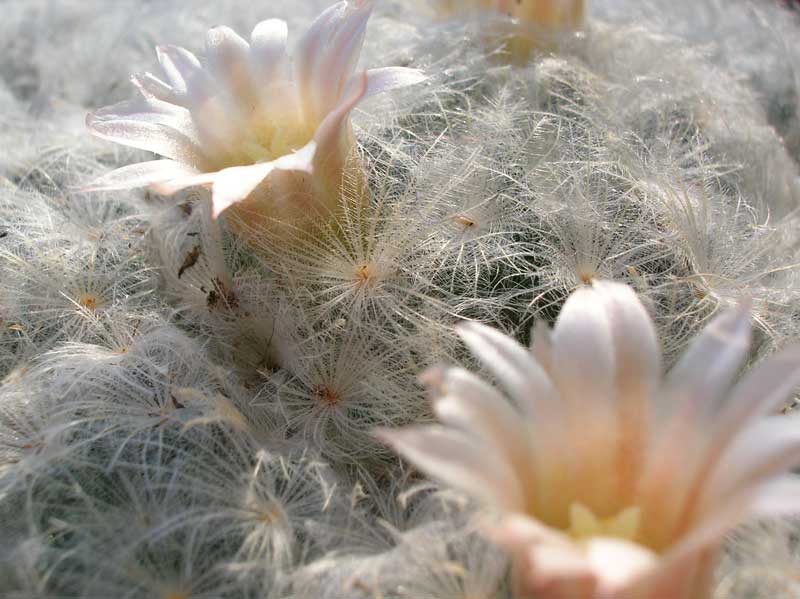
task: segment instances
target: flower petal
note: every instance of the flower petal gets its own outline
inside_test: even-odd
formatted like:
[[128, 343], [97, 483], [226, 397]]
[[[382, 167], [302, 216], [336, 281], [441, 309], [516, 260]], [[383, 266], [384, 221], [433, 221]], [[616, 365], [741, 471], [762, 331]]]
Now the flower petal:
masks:
[[156, 47], [157, 56], [170, 85], [174, 90], [182, 95], [188, 95], [202, 100], [199, 96], [206, 96], [209, 88], [208, 76], [197, 57], [186, 49], [177, 46], [165, 45]]
[[171, 195], [180, 190], [190, 187], [200, 186], [209, 187], [213, 184], [217, 172], [204, 172], [200, 173], [189, 174], [172, 179], [153, 183], [151, 187], [155, 192], [164, 195]]
[[594, 284], [594, 288], [603, 300], [610, 326], [615, 356], [616, 378], [617, 391], [625, 395], [648, 398], [658, 384], [661, 373], [660, 350], [654, 326], [650, 317], [633, 289], [626, 285], [605, 281], [599, 281]]
[[557, 418], [561, 411], [559, 403], [556, 398], [556, 391], [548, 377], [531, 355], [523, 346], [504, 334], [490, 327], [474, 322], [463, 322], [456, 326], [456, 331], [464, 342], [498, 380], [505, 389], [525, 412], [528, 420]]
[[508, 467], [502, 459], [489, 447], [479, 445], [475, 439], [455, 430], [432, 426], [422, 427], [417, 426], [399, 430], [380, 430], [375, 433], [377, 437], [389, 445], [424, 472], [491, 505], [510, 510], [519, 510], [522, 505], [520, 489]]
[[148, 72], [132, 75], [131, 80], [133, 83], [145, 97], [161, 101], [175, 105], [179, 105], [181, 101], [181, 94], [175, 91], [170, 85]]
[[209, 30], [206, 39], [206, 58], [209, 70], [216, 80], [227, 88], [228, 98], [243, 115], [253, 108], [254, 92], [250, 74], [250, 47], [248, 43], [229, 27], [219, 26]]
[[[614, 597], [621, 597], [625, 595], [625, 589], [658, 566], [659, 556], [645, 547], [622, 539], [606, 537], [596, 537], [587, 541], [583, 549], [591, 572], [597, 582], [599, 596]], [[646, 595], [652, 597], [657, 595]]]
[[368, 85], [365, 98], [387, 91], [398, 88], [413, 85], [424, 81], [428, 78], [421, 70], [403, 67], [387, 67], [367, 70]]
[[367, 22], [372, 8], [371, 3], [342, 1], [328, 8], [317, 18], [298, 44], [295, 59], [296, 79], [301, 97], [306, 107], [306, 115], [309, 120], [318, 122], [337, 105], [352, 74], [362, 45]]
[[533, 492], [536, 485], [534, 475], [535, 465], [527, 428], [523, 419], [495, 389], [473, 374], [461, 368], [450, 368], [445, 370], [442, 376], [442, 383], [445, 394], [435, 399], [433, 403], [434, 412], [441, 423], [463, 430], [498, 448], [503, 458], [512, 468], [515, 475], [520, 481], [523, 493]]
[[[158, 113], [134, 113], [128, 117], [124, 111], [132, 109], [128, 102], [86, 115], [86, 124], [91, 133], [97, 137], [128, 146], [148, 151], [192, 165], [200, 166], [206, 162], [201, 148], [193, 138], [193, 131], [188, 128], [188, 134], [160, 121], [168, 117], [159, 116]], [[180, 126], [180, 121], [175, 121], [175, 126]], [[173, 114], [173, 119], [179, 118]]]
[[647, 312], [633, 289], [626, 285], [599, 280], [593, 285], [604, 304], [610, 327], [615, 358], [615, 406], [618, 438], [616, 474], [619, 478], [618, 485], [626, 503], [632, 501], [638, 482], [650, 433], [650, 402], [659, 384], [661, 375], [660, 352], [655, 329]]
[[792, 391], [800, 385], [800, 346], [791, 346], [769, 357], [749, 371], [736, 386], [723, 407], [723, 412], [718, 415], [716, 428], [733, 434], [757, 418], [765, 416], [780, 408], [789, 398]]
[[81, 191], [99, 191], [125, 189], [143, 186], [196, 174], [195, 170], [190, 166], [171, 160], [157, 160], [125, 166], [110, 172], [95, 180]]
[[565, 438], [562, 442], [573, 450], [576, 483], [579, 495], [592, 498], [591, 509], [603, 512], [611, 509], [619, 483], [610, 473], [616, 473], [617, 448], [620, 431], [617, 415], [615, 386], [616, 374], [614, 347], [609, 316], [600, 293], [589, 287], [582, 287], [573, 292], [564, 305], [553, 329], [553, 379], [567, 410], [568, 425], [562, 430]]
[[675, 408], [686, 405], [692, 409], [694, 417], [700, 409], [705, 413], [717, 415], [716, 404], [730, 386], [750, 348], [751, 338], [751, 324], [748, 303], [744, 302], [736, 308], [718, 316], [692, 341], [687, 350], [669, 373], [666, 382], [665, 401]]
[[703, 513], [717, 502], [723, 501], [726, 497], [752, 486], [761, 484], [771, 477], [778, 475], [800, 464], [800, 417], [776, 416], [758, 422], [740, 433], [716, 465], [705, 484], [700, 503], [699, 512]]
[[442, 423], [465, 430], [487, 441], [503, 444], [507, 440], [524, 439], [524, 423], [517, 412], [509, 405], [507, 400], [491, 386], [475, 375], [461, 368], [449, 368], [444, 371], [442, 379], [444, 394], [433, 401], [434, 412]]
[[571, 404], [573, 410], [597, 412], [595, 406], [608, 413], [609, 403], [614, 397], [613, 389], [615, 374], [615, 364], [614, 347], [609, 317], [601, 296], [595, 289], [582, 287], [572, 293], [564, 305], [558, 317], [552, 333], [553, 353], [553, 378], [564, 400]]
[[258, 23], [251, 33], [251, 69], [254, 80], [259, 87], [271, 84], [274, 79], [287, 79], [286, 69], [288, 63], [287, 54], [287, 47], [288, 29], [285, 21], [278, 19], [270, 19]]
[[656, 417], [663, 421], [659, 435], [655, 440], [640, 486], [640, 500], [645, 512], [642, 519], [644, 527], [657, 526], [657, 530], [649, 530], [645, 534], [672, 534], [673, 526], [684, 527], [688, 517], [687, 510], [694, 511], [697, 491], [695, 475], [702, 466], [702, 460], [708, 443], [706, 435], [718, 412], [717, 405], [730, 386], [749, 348], [751, 327], [747, 304], [743, 304], [715, 318], [691, 344], [686, 352], [669, 373], [661, 399], [664, 412]]
[[693, 480], [687, 491], [687, 509], [692, 509], [692, 505], [709, 482], [709, 477], [724, 453], [735, 440], [737, 435], [752, 423], [776, 409], [785, 402], [792, 390], [800, 384], [800, 347], [795, 346], [785, 349], [778, 354], [770, 357], [750, 371], [736, 387], [732, 395], [724, 405], [723, 410], [712, 424], [701, 444], [703, 454], [701, 460], [697, 460], [694, 468], [688, 463], [685, 468], [690, 468]]
[[292, 170], [308, 172], [312, 172], [312, 164], [316, 151], [317, 143], [312, 141], [299, 150], [270, 162], [224, 169], [215, 174], [213, 183], [212, 214], [213, 218], [217, 218], [219, 214], [235, 203], [242, 201], [250, 195], [255, 188], [259, 186], [270, 173], [275, 170]]
[[547, 323], [541, 320], [537, 320], [534, 324], [531, 334], [532, 338], [530, 349], [531, 353], [548, 376], [552, 376], [552, 332]]
[[761, 518], [775, 518], [800, 515], [800, 478], [795, 475], [787, 475], [768, 482], [759, 487], [750, 506], [750, 512], [753, 516]]
[[346, 162], [350, 158], [352, 145], [351, 134], [348, 117], [352, 110], [364, 96], [367, 84], [366, 75], [360, 77], [361, 85], [357, 88], [353, 88], [343, 102], [327, 115], [314, 134], [314, 139], [317, 144], [317, 151], [314, 158], [315, 180], [316, 185], [324, 184], [328, 187], [321, 193], [338, 194], [341, 183], [341, 178]]

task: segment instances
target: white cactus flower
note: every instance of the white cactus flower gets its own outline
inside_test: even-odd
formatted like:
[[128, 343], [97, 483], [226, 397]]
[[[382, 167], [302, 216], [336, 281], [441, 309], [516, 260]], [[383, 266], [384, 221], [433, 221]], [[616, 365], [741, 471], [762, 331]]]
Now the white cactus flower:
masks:
[[213, 189], [213, 217], [242, 201], [242, 210], [275, 218], [293, 220], [328, 214], [336, 208], [344, 166], [352, 156], [354, 142], [348, 115], [359, 102], [376, 93], [422, 81], [424, 77], [419, 70], [397, 67], [375, 69], [354, 75], [372, 5], [367, 1], [340, 1], [320, 14], [297, 45], [292, 65], [287, 54], [287, 24], [279, 18], [262, 21], [252, 31], [250, 44], [227, 27], [214, 27], [207, 34], [205, 64], [184, 48], [160, 45], [156, 51], [166, 80], [147, 73], [132, 77], [142, 97], [98, 110], [86, 118], [92, 135], [156, 153], [164, 158], [120, 168], [95, 181], [90, 190], [112, 190], [148, 185], [160, 193], [169, 194], [186, 187], [200, 185]]
[[538, 329], [530, 351], [496, 330], [472, 322], [461, 325], [458, 333], [518, 404], [514, 408], [494, 387], [460, 368], [434, 369], [423, 379], [434, 388], [434, 409], [443, 426], [420, 426], [378, 435], [427, 473], [483, 501], [500, 513], [500, 523], [490, 526], [489, 535], [512, 551], [516, 597], [592, 598], [629, 597], [708, 598], [711, 568], [723, 535], [748, 515], [773, 515], [800, 511], [798, 479], [778, 477], [800, 461], [800, 423], [787, 416], [771, 416], [800, 381], [800, 347], [791, 347], [763, 362], [731, 387], [750, 344], [750, 317], [743, 307], [721, 314], [701, 333], [662, 382], [659, 351], [653, 324], [632, 289], [620, 284], [599, 282], [576, 290], [564, 306], [553, 331]]

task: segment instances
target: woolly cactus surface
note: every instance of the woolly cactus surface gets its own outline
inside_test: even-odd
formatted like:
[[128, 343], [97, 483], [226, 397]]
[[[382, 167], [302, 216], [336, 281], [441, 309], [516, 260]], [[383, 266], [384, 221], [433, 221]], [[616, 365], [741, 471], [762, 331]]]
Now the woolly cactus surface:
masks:
[[[331, 2], [320, 0], [249, 2], [241, 0], [0, 0], [0, 495], [0, 596], [14, 598], [516, 599], [511, 558], [485, 534], [486, 516], [478, 502], [403, 462], [375, 431], [431, 424], [435, 412], [418, 376], [433, 366], [459, 364], [493, 380], [458, 338], [456, 324], [475, 320], [536, 349], [571, 293], [602, 280], [630, 285], [655, 326], [666, 370], [709, 323], [747, 301], [754, 327], [747, 365], [752, 368], [800, 337], [800, 13], [793, 3], [763, 0], [598, 0], [570, 3], [570, 22], [522, 24], [481, 2], [390, 0], [341, 4], [361, 15], [322, 44], [310, 35], [281, 66], [309, 63], [311, 83], [336, 79], [328, 96], [290, 77], [260, 91], [248, 88], [227, 51], [228, 29], [207, 30], [222, 22], [243, 37], [267, 18], [286, 21], [290, 50]], [[794, 521], [751, 522], [726, 540], [712, 586], [715, 599], [797, 596], [800, 565]], [[191, 51], [232, 102], [212, 113], [198, 81], [173, 76], [191, 62], [176, 46]], [[283, 27], [272, 20], [252, 42], [252, 55], [278, 63], [270, 49]], [[250, 109], [254, 96], [270, 116], [221, 131], [223, 119]], [[135, 78], [147, 110], [134, 102], [133, 73], [160, 73], [154, 46], [170, 81]], [[294, 102], [315, 114], [310, 123], [283, 119]], [[135, 173], [148, 188], [123, 189], [120, 174]], [[158, 159], [158, 174], [133, 167]], [[182, 152], [199, 138], [198, 155]], [[262, 174], [243, 183], [245, 168]], [[175, 142], [190, 129], [198, 138]]]

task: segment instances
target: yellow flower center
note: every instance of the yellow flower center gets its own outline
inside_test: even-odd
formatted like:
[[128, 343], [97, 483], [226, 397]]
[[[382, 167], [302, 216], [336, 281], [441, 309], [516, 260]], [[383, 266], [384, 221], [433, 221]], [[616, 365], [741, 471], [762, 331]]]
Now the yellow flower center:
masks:
[[598, 536], [613, 537], [631, 541], [636, 537], [640, 525], [641, 509], [637, 506], [631, 506], [624, 509], [615, 515], [607, 518], [598, 518], [589, 508], [578, 502], [573, 502], [570, 506], [570, 527], [567, 532], [575, 541], [581, 541]]
[[251, 130], [252, 132], [242, 143], [241, 148], [248, 159], [255, 163], [271, 161], [300, 149], [310, 141], [314, 132], [299, 122], [294, 122], [288, 118], [287, 122], [281, 123], [266, 120], [254, 124]]

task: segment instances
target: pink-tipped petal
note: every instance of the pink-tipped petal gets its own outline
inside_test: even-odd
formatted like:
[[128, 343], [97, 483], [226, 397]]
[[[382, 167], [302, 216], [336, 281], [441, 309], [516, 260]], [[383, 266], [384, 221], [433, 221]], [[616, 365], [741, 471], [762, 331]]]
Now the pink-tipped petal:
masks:
[[145, 186], [178, 178], [190, 176], [196, 173], [191, 167], [172, 160], [157, 160], [153, 161], [134, 164], [117, 169], [95, 180], [81, 191], [100, 191], [124, 189]]

